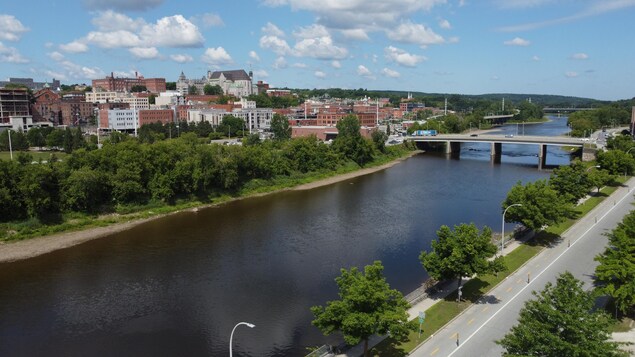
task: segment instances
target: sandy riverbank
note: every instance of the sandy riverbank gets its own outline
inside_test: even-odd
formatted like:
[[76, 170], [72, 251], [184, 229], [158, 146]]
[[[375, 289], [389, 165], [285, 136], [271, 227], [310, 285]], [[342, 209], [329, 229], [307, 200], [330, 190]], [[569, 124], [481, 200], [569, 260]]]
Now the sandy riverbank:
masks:
[[[115, 224], [105, 227], [92, 228], [84, 230], [63, 233], [40, 237], [19, 241], [0, 244], [0, 263], [11, 262], [31, 258], [58, 250], [67, 248], [96, 239], [106, 237], [113, 234], [127, 230], [138, 225], [152, 220], [159, 219], [166, 216], [165, 214], [143, 219]], [[352, 172], [335, 176], [290, 188], [290, 190], [307, 190], [332, 184], [383, 170], [389, 168], [406, 159], [420, 152], [415, 150], [409, 155], [380, 166], [362, 169]], [[183, 211], [176, 211], [168, 214], [175, 214]], [[244, 199], [245, 197], [237, 199]]]

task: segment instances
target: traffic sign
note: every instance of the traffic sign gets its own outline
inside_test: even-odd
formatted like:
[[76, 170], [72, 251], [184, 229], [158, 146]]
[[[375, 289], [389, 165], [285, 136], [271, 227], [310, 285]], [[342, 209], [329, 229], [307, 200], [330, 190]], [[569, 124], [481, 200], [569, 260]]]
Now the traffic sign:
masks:
[[426, 314], [424, 313], [426, 312], [419, 312], [419, 322], [420, 324], [424, 322]]

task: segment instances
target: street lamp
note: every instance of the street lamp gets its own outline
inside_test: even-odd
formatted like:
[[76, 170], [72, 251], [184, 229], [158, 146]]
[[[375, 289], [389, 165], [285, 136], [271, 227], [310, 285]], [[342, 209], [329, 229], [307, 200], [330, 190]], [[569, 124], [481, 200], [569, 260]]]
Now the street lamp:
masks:
[[593, 168], [599, 168], [602, 166], [598, 165], [594, 165], [596, 166], [591, 166], [587, 168], [585, 172], [587, 172], [591, 170]]
[[515, 206], [522, 206], [522, 204], [512, 204], [505, 209], [503, 214], [502, 217], [502, 226], [501, 235], [502, 233], [501, 240], [501, 256], [503, 255], [504, 243], [504, 229], [505, 219], [505, 215], [508, 209]]
[[8, 134], [8, 138], [10, 151], [10, 156], [11, 160], [13, 160], [12, 151], [11, 134], [10, 136], [11, 129], [7, 129]]
[[230, 337], [229, 346], [229, 356], [232, 357], [233, 357], [232, 348], [232, 341], [234, 332], [236, 328], [240, 325], [245, 325], [251, 328], [254, 328], [255, 326], [256, 325], [246, 322], [238, 322], [240, 323], [236, 324], [232, 330]]

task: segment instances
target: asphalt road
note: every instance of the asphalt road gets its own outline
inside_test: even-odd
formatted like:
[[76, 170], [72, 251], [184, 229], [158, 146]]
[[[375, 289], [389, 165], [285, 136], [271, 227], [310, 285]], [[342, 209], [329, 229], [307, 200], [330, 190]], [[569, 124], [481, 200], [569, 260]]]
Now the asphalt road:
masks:
[[[480, 301], [472, 306], [414, 351], [410, 356], [502, 356], [503, 349], [494, 342], [500, 339], [516, 324], [520, 309], [524, 306], [525, 301], [534, 298], [532, 291], [542, 290], [547, 282], [553, 282], [560, 273], [568, 270], [577, 278], [583, 281], [586, 289], [591, 289], [592, 279], [597, 263], [592, 259], [604, 250], [608, 240], [604, 233], [612, 230], [628, 212], [634, 209], [634, 191], [627, 187], [622, 187], [564, 234], [561, 241], [552, 247], [547, 248], [499, 285]], [[630, 187], [635, 187], [635, 179], [630, 179]]]

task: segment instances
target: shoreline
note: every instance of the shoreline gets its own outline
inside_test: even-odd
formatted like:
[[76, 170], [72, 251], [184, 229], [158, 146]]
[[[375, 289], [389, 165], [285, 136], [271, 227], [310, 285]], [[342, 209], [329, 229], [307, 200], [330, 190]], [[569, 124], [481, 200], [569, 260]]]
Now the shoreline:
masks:
[[132, 228], [150, 221], [186, 211], [196, 212], [201, 209], [218, 206], [232, 201], [267, 195], [289, 190], [308, 190], [329, 185], [384, 170], [393, 166], [421, 152], [417, 149], [405, 156], [375, 167], [364, 168], [351, 172], [322, 179], [292, 187], [260, 194], [241, 197], [220, 203], [208, 204], [158, 215], [152, 217], [133, 220], [122, 223], [117, 223], [103, 227], [91, 228], [87, 229], [31, 238], [14, 242], [0, 243], [0, 264], [14, 262], [36, 257], [59, 250], [69, 248], [93, 240], [106, 237]]

